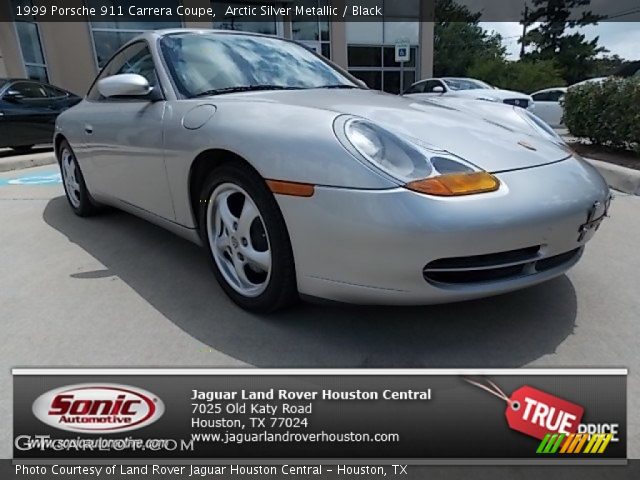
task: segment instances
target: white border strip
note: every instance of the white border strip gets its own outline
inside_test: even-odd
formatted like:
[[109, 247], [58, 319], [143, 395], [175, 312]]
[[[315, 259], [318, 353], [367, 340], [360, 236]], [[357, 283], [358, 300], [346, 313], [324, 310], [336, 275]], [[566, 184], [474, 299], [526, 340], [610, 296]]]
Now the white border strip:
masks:
[[249, 368], [222, 368], [218, 369], [204, 368], [58, 368], [12, 368], [12, 375], [30, 375], [48, 376], [91, 375], [142, 376], [254, 376], [330, 376], [335, 375], [358, 376], [388, 375], [405, 376], [486, 375], [509, 375], [514, 376], [537, 375], [584, 376], [588, 375], [611, 376], [628, 375], [628, 368], [558, 368], [480, 369], [333, 369], [329, 368], [319, 369], [293, 368], [271, 369]]

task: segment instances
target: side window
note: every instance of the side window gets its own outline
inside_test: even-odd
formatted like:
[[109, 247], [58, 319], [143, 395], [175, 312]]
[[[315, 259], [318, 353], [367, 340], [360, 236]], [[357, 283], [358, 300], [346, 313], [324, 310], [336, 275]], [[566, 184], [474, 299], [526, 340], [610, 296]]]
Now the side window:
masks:
[[47, 93], [43, 86], [39, 84], [35, 83], [27, 82], [20, 82], [13, 85], [9, 88], [9, 91], [15, 92], [22, 96], [25, 99], [42, 99], [47, 98]]
[[426, 82], [425, 83], [424, 93], [435, 93], [434, 90], [436, 87], [440, 87], [444, 90], [445, 90], [443, 85], [440, 81], [436, 80], [430, 80]]
[[563, 96], [564, 94], [565, 93], [559, 90], [557, 90], [555, 91], [549, 92], [549, 99], [548, 101], [558, 102]]
[[65, 97], [68, 95], [66, 91], [57, 88], [52, 86], [46, 85], [44, 87], [46, 91], [49, 98], [60, 98]]
[[103, 69], [99, 75], [88, 95], [88, 99], [92, 101], [101, 100], [105, 100], [98, 91], [97, 84], [99, 80], [118, 74], [132, 73], [141, 75], [147, 79], [152, 87], [156, 87], [158, 83], [155, 67], [151, 53], [146, 42], [136, 42], [123, 50], [111, 59]]
[[423, 93], [425, 85], [425, 82], [421, 82], [411, 86], [405, 93], [406, 94], [410, 94]]
[[542, 92], [532, 96], [533, 100], [537, 102], [552, 101], [551, 96], [552, 92]]

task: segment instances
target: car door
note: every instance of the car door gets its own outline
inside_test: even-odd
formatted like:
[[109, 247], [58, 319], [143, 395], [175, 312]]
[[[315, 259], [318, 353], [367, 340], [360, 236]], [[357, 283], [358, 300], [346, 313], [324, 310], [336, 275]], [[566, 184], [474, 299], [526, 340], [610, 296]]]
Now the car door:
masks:
[[560, 126], [562, 122], [563, 112], [563, 108], [560, 102], [565, 93], [563, 90], [548, 90], [550, 91], [540, 92], [532, 96], [535, 103], [535, 114], [551, 126]]
[[[81, 166], [87, 169], [88, 184], [91, 191], [113, 198], [170, 220], [175, 219], [165, 167], [163, 147], [163, 121], [166, 105], [164, 100], [157, 101], [146, 97], [130, 97], [106, 98], [101, 95], [96, 82], [89, 93], [87, 101], [81, 105], [84, 121], [83, 126], [83, 144]], [[97, 80], [118, 74], [133, 73], [143, 75], [156, 90], [160, 88], [153, 58], [146, 42], [141, 40], [120, 51], [105, 67]]]
[[19, 81], [10, 85], [5, 90], [2, 97], [3, 129], [3, 139], [2, 143], [6, 146], [23, 146], [46, 143], [51, 143], [54, 131], [56, 114], [50, 108], [51, 103], [44, 87], [41, 83], [26, 81]]

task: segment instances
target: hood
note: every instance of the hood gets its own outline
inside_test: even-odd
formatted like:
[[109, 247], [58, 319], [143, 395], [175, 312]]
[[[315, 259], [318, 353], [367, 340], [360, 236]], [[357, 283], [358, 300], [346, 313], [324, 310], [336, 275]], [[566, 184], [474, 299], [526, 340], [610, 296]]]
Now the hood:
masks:
[[528, 134], [511, 126], [513, 119], [507, 114], [504, 122], [491, 118], [479, 109], [477, 115], [470, 110], [432, 102], [423, 102], [411, 97], [402, 97], [371, 90], [328, 90], [330, 89], [250, 92], [213, 97], [216, 102], [259, 101], [287, 107], [302, 107], [327, 110], [340, 114], [348, 114], [365, 118], [401, 136], [414, 138], [448, 151], [490, 172], [496, 172], [533, 167], [561, 160], [568, 157], [567, 151], [561, 146], [540, 136]]

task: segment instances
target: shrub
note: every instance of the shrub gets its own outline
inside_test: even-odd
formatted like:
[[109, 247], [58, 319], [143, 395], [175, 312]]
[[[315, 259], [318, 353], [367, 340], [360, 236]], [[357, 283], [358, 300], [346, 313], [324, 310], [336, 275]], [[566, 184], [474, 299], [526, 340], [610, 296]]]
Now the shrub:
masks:
[[620, 149], [634, 150], [640, 154], [640, 79], [636, 78], [622, 79], [618, 78], [599, 83], [589, 83], [570, 89], [565, 98], [564, 104], [565, 112], [565, 123], [571, 134], [581, 138], [587, 138], [594, 144]]

